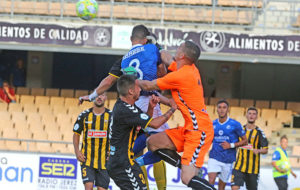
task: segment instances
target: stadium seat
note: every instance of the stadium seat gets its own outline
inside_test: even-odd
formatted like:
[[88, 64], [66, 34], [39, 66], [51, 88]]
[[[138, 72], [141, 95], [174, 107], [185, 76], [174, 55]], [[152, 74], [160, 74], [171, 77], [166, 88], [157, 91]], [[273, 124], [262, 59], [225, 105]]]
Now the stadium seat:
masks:
[[4, 103], [0, 103], [0, 111], [5, 111], [6, 113], [8, 105], [9, 104]]
[[292, 111], [290, 110], [277, 110], [277, 118], [283, 123], [285, 123], [290, 124], [292, 122], [293, 114], [292, 116]]
[[22, 112], [22, 105], [17, 103], [12, 103], [8, 105], [8, 111], [12, 113], [13, 112]]
[[270, 101], [264, 100], [256, 100], [255, 105], [255, 107], [260, 108], [269, 108], [270, 106]]
[[[215, 113], [215, 106], [213, 105], [207, 105], [206, 108], [207, 113], [210, 115], [216, 114]], [[168, 110], [168, 109], [167, 108], [167, 110]], [[163, 113], [164, 113], [164, 112], [163, 111]]]
[[294, 168], [300, 168], [300, 162], [299, 158], [294, 157], [290, 157], [289, 159], [291, 164], [291, 167]]
[[32, 133], [27, 126], [29, 124], [25, 123], [18, 122], [16, 123], [15, 124], [18, 134], [17, 132], [17, 138], [20, 139], [24, 139], [31, 140], [33, 137]]
[[271, 101], [271, 109], [285, 109], [285, 102], [283, 101]]
[[66, 144], [60, 143], [51, 143], [52, 149], [53, 147], [54, 152], [61, 153], [66, 153], [67, 151], [67, 149]]
[[267, 127], [273, 131], [279, 131], [283, 126], [280, 120], [276, 118], [269, 118], [267, 121]]
[[93, 102], [84, 102], [83, 104], [79, 106], [82, 110], [83, 111], [92, 107], [93, 107]]
[[6, 145], [5, 141], [4, 140], [0, 140], [0, 150], [7, 150], [8, 148]]
[[57, 96], [58, 98], [59, 94], [59, 89], [53, 88], [46, 88], [46, 96]]
[[65, 97], [72, 98], [74, 97], [74, 90], [72, 89], [61, 89], [60, 94], [61, 97]]
[[64, 97], [51, 97], [50, 100], [50, 104], [53, 108], [54, 105], [59, 105], [63, 106], [64, 105], [64, 101], [65, 101]]
[[265, 120], [269, 120], [271, 118], [275, 118], [276, 116], [276, 110], [274, 109], [262, 109], [261, 112], [261, 118], [263, 118]]
[[74, 149], [73, 144], [67, 144], [66, 147], [67, 147], [66, 152], [68, 154], [70, 154], [74, 155]]
[[45, 104], [43, 105], [48, 105], [49, 103], [49, 97], [45, 96], [36, 96], [35, 100], [35, 104], [38, 105]]
[[16, 103], [20, 103], [20, 96], [22, 95], [15, 94], [16, 102]]
[[21, 96], [20, 97], [20, 103], [23, 104], [34, 104], [34, 98], [35, 100], [34, 96], [27, 95], [23, 95]]
[[33, 133], [33, 139], [36, 140], [47, 140], [48, 137], [47, 132], [43, 131], [32, 131]]
[[239, 105], [239, 99], [233, 98], [227, 98], [226, 100], [229, 104], [229, 106], [238, 107]]
[[76, 99], [82, 96], [89, 95], [88, 90], [75, 90], [75, 96], [74, 96]]
[[293, 156], [300, 156], [300, 146], [293, 146], [292, 153]]
[[254, 100], [248, 99], [241, 99], [240, 102], [240, 106], [243, 107], [250, 107], [254, 106]]
[[31, 122], [40, 121], [41, 121], [41, 117], [40, 114], [36, 113], [27, 113], [27, 121], [30, 125]]
[[65, 107], [75, 106], [78, 105], [79, 100], [77, 99], [79, 98], [65, 98], [65, 105], [64, 103]]
[[14, 126], [13, 127], [13, 123], [10, 119], [6, 119], [4, 118], [0, 120], [0, 136], [3, 135], [2, 132], [4, 128], [12, 129]]
[[108, 109], [113, 110], [113, 108], [117, 100], [116, 99], [112, 99], [108, 101], [108, 106], [109, 104]]
[[72, 130], [66, 130], [62, 131], [63, 133], [63, 141], [68, 142], [72, 142], [73, 136], [73, 134]]
[[266, 120], [264, 118], [258, 117], [255, 123], [258, 127], [262, 128], [266, 128]]
[[25, 87], [17, 87], [16, 90], [16, 94], [23, 95], [30, 95], [30, 89]]
[[33, 96], [44, 96], [45, 94], [45, 89], [43, 88], [31, 88], [31, 93], [29, 93]]
[[290, 110], [294, 111], [295, 112], [300, 113], [300, 102], [287, 102], [287, 109]]
[[52, 107], [51, 109], [50, 105], [42, 104], [40, 105], [38, 105], [38, 109], [40, 114], [48, 114], [52, 115]]
[[60, 105], [53, 105], [52, 108], [53, 113], [56, 114], [60, 113], [63, 114], [67, 114], [67, 108], [63, 106], [65, 105], [62, 104]]
[[11, 113], [10, 113], [6, 111], [0, 111], [0, 116], [1, 120], [4, 119], [10, 120], [11, 116]]
[[48, 131], [48, 139], [46, 140], [53, 141], [61, 141], [62, 140], [62, 136], [60, 131]]
[[58, 124], [67, 122], [71, 122], [71, 116], [65, 113], [57, 113], [56, 116], [56, 120]]
[[83, 107], [77, 106], [72, 106], [68, 107], [68, 114], [72, 117], [74, 115], [77, 117], [80, 113], [84, 111], [85, 110], [81, 108]]
[[3, 138], [5, 138], [16, 139], [17, 137], [17, 130], [14, 128], [7, 127], [2, 129], [2, 134]]
[[245, 125], [247, 122], [247, 120], [245, 116], [239, 116], [235, 119], [243, 125]]
[[42, 120], [43, 124], [55, 123], [55, 116], [54, 115], [44, 114], [42, 116]]
[[36, 120], [38, 121], [32, 121], [29, 123], [29, 127], [30, 131], [34, 133], [35, 132], [45, 131], [44, 130], [44, 126], [40, 120]]
[[38, 109], [38, 107], [34, 104], [24, 104], [23, 107], [23, 112], [27, 114], [28, 113], [36, 113]]
[[23, 112], [13, 112], [12, 115], [12, 120], [13, 122], [20, 121], [26, 121], [26, 114]]
[[7, 150], [16, 151], [20, 151], [24, 148], [21, 147], [21, 142], [17, 140], [13, 141], [10, 141], [6, 140], [3, 142], [7, 145], [5, 145], [7, 148]]
[[118, 97], [118, 96], [117, 92], [106, 92], [107, 98], [107, 99], [112, 100], [110, 99], [115, 99], [115, 101]]
[[245, 108], [241, 107], [230, 107], [230, 111], [229, 113], [231, 118], [235, 119], [239, 117], [245, 117]]
[[48, 152], [50, 153], [55, 152], [51, 146], [51, 144], [47, 142], [37, 142], [36, 145], [37, 151], [40, 152], [45, 152], [49, 153]]
[[209, 104], [212, 105], [216, 106], [218, 101], [224, 98], [219, 98], [211, 97], [209, 101]]

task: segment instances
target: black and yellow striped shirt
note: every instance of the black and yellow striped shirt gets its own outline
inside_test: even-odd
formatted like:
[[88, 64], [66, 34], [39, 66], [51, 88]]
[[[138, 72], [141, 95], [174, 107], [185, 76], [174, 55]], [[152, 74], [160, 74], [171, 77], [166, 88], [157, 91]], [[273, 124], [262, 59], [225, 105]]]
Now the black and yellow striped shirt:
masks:
[[244, 128], [245, 132], [246, 130], [246, 136], [248, 140], [248, 145], [243, 147], [240, 147], [238, 151], [237, 159], [235, 164], [234, 169], [246, 173], [253, 174], [257, 174], [259, 173], [260, 165], [260, 154], [254, 154], [252, 149], [263, 149], [268, 148], [268, 142], [266, 137], [264, 133], [260, 128], [256, 126], [257, 127], [252, 130], [247, 130], [245, 125]]
[[97, 169], [99, 168], [102, 169], [106, 169], [105, 165], [107, 157], [107, 153], [109, 150], [109, 143], [108, 138], [109, 130], [109, 126], [111, 122], [111, 118], [112, 114], [110, 110], [106, 109], [104, 113], [100, 115], [95, 115], [92, 108], [86, 110], [79, 115], [75, 124], [74, 125], [73, 132], [79, 134], [79, 135], [83, 134], [82, 137], [82, 145], [81, 150], [86, 159], [85, 163], [80, 163]]

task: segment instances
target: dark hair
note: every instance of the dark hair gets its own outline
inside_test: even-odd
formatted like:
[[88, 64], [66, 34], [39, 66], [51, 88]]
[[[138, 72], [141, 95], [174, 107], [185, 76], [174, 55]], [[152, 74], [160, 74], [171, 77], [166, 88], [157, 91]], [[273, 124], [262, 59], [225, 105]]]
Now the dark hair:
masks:
[[150, 33], [147, 28], [143, 25], [138, 25], [134, 26], [134, 27], [132, 31], [131, 38], [131, 40], [138, 39], [140, 40], [146, 38], [146, 36], [150, 35]]
[[193, 63], [196, 63], [200, 56], [201, 52], [200, 48], [193, 42], [191, 41], [185, 41], [184, 46], [185, 46], [183, 51], [184, 51], [186, 57], [190, 59]]
[[282, 141], [284, 139], [288, 140], [287, 136], [286, 135], [282, 135], [284, 136], [281, 136], [280, 141]]
[[258, 113], [258, 110], [254, 107], [249, 107], [247, 110], [247, 112], [251, 110], [257, 111], [255, 112]]
[[136, 76], [132, 75], [123, 75], [118, 79], [117, 84], [117, 89], [118, 93], [122, 96], [126, 96], [128, 94], [128, 90], [134, 86], [135, 84], [135, 80], [137, 79]]
[[228, 101], [224, 100], [226, 99], [222, 99], [217, 102], [217, 106], [222, 103], [224, 103], [228, 106], [226, 107], [229, 107], [229, 105]]

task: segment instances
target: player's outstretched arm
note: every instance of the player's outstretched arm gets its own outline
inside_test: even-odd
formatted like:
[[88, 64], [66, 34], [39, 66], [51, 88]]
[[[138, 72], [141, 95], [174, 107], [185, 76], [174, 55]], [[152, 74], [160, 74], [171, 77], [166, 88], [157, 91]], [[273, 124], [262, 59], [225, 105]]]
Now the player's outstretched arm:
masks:
[[161, 59], [164, 64], [168, 67], [169, 67], [169, 66], [174, 60], [173, 56], [167, 51], [166, 50], [162, 50], [161, 53]]
[[151, 123], [150, 121], [149, 126], [156, 129], [160, 127], [166, 122], [167, 122], [175, 111], [176, 111], [177, 107], [178, 106], [173, 106], [175, 107], [171, 107], [166, 113], [161, 116], [155, 118], [151, 120]]
[[160, 89], [157, 84], [157, 80], [150, 81], [144, 80], [138, 80], [138, 83], [141, 88], [146, 91], [156, 90], [160, 90]]
[[85, 101], [93, 101], [99, 94], [103, 94], [104, 92], [108, 90], [114, 85], [118, 78], [114, 76], [110, 75], [109, 75], [104, 79], [103, 79], [93, 93], [89, 95], [83, 96], [79, 98], [79, 104], [82, 104], [84, 100]]

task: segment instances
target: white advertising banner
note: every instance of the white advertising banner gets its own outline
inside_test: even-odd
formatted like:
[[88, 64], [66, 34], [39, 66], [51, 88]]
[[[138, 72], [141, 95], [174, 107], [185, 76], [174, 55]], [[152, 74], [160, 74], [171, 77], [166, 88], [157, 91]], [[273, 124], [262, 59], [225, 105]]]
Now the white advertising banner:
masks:
[[[17, 190], [21, 189], [28, 190], [83, 190], [84, 188], [81, 176], [80, 165], [74, 156], [69, 156], [42, 154], [18, 153], [14, 153], [0, 152], [0, 190]], [[179, 190], [190, 189], [183, 185], [180, 179], [181, 171], [177, 168], [171, 166], [167, 164], [167, 189], [173, 190], [174, 189]], [[272, 167], [263, 167], [260, 172], [259, 190], [273, 189], [276, 190], [277, 188], [272, 176]], [[298, 180], [290, 176], [288, 182], [289, 186], [288, 190], [295, 190], [296, 188], [300, 188], [300, 170], [298, 169], [293, 171], [298, 175]], [[148, 175], [150, 190], [157, 190], [153, 172], [153, 166], [150, 165], [146, 167]], [[109, 187], [110, 190], [117, 190], [119, 189], [112, 180]], [[207, 179], [207, 169], [205, 164], [203, 170], [204, 177]], [[228, 182], [226, 189], [230, 190], [230, 185]]]
[[119, 49], [130, 49], [132, 45], [131, 42], [130, 38], [133, 27], [134, 26], [118, 25], [113, 25], [112, 36], [113, 36], [112, 41], [112, 48]]

